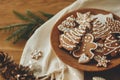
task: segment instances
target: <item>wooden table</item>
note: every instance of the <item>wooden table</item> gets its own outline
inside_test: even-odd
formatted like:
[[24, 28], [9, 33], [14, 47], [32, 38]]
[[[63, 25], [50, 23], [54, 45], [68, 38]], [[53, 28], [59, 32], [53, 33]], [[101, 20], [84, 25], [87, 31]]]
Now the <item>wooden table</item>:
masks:
[[[59, 11], [75, 1], [76, 0], [28, 0], [30, 1], [26, 0], [0, 0], [0, 27], [15, 23], [19, 23], [23, 21], [21, 21], [16, 17], [15, 16], [12, 12], [14, 10], [18, 11], [22, 13], [25, 13], [26, 10], [31, 10], [33, 12], [42, 11], [50, 13], [55, 14]], [[12, 56], [16, 63], [19, 63], [22, 53], [23, 49], [25, 45], [26, 41], [20, 41], [20, 42], [16, 44], [12, 44], [12, 42], [9, 42], [5, 40], [9, 34], [13, 32], [11, 31], [10, 33], [9, 31], [7, 32], [2, 31], [1, 33], [0, 31], [0, 51], [2, 51], [6, 52], [11, 56]], [[97, 73], [85, 72], [85, 76], [86, 76], [85, 80], [91, 80], [91, 77], [95, 75], [100, 76], [98, 75], [103, 76], [108, 75], [105, 77], [110, 78], [112, 78], [109, 80], [119, 80], [120, 78], [120, 76], [117, 75], [120, 74], [120, 68], [117, 68], [117, 69], [110, 71], [104, 72], [105, 75], [103, 75], [103, 71], [101, 75], [101, 73]], [[113, 76], [114, 77], [108, 76], [110, 75], [106, 73], [110, 73], [111, 75], [111, 71]], [[0, 80], [3, 80], [1, 77]]]

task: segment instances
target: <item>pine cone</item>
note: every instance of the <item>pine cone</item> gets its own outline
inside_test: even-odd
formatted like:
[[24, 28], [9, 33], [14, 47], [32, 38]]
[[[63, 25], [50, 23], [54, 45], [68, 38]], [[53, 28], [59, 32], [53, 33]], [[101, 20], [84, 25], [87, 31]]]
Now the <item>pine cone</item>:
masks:
[[19, 65], [15, 63], [14, 62], [11, 58], [12, 57], [9, 57], [7, 53], [1, 52], [0, 53], [0, 73], [2, 77], [6, 80], [35, 80], [35, 78], [33, 74], [28, 67], [24, 67], [21, 65]]
[[13, 77], [18, 80], [35, 80], [35, 78], [33, 74], [30, 70], [29, 67], [25, 67], [21, 65], [16, 65], [15, 69], [12, 71], [12, 73], [14, 76]]
[[15, 68], [13, 66], [11, 67], [11, 65], [14, 65], [14, 63], [12, 59], [11, 61], [11, 57], [9, 57], [7, 53], [0, 52], [0, 73], [4, 78], [8, 80], [10, 76], [9, 77], [9, 72], [12, 70], [8, 68], [10, 67], [13, 68]]

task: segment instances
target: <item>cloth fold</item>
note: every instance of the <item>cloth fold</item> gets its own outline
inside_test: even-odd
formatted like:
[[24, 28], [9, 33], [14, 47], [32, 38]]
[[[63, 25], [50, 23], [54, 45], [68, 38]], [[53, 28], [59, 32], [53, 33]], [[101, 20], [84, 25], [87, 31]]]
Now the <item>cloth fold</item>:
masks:
[[[50, 34], [53, 27], [56, 22], [64, 15], [72, 11], [77, 10], [83, 8], [93, 8], [102, 9], [113, 12], [114, 13], [118, 15], [120, 15], [120, 4], [119, 6], [120, 0], [77, 0], [72, 4], [65, 8], [59, 12], [53, 17], [37, 29], [35, 32], [27, 42], [22, 55], [20, 63], [21, 65], [28, 66], [39, 65], [36, 67], [32, 67], [36, 69], [35, 75], [38, 76], [48, 75], [54, 73], [56, 80], [84, 80], [84, 72], [71, 67], [66, 64], [65, 64], [60, 60], [59, 59], [54, 52], [51, 47], [50, 38]], [[38, 60], [36, 60], [32, 59], [31, 55], [35, 50], [42, 51], [42, 57]]]

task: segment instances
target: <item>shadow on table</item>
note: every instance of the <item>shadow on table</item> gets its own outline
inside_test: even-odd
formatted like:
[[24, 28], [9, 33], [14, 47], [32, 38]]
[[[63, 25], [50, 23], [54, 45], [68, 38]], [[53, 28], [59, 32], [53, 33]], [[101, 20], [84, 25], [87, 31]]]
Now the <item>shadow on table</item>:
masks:
[[85, 72], [85, 80], [92, 80], [92, 77], [97, 76], [105, 78], [107, 80], [120, 80], [120, 65], [112, 69], [106, 71], [98, 72]]

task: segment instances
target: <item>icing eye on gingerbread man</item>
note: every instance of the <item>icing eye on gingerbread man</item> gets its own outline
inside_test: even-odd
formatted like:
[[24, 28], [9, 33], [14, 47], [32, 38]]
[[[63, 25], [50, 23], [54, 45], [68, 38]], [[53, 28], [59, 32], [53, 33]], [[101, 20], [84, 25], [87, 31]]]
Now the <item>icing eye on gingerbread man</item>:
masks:
[[[79, 63], [83, 63], [83, 62], [86, 63], [91, 60], [90, 59], [92, 59], [94, 55], [94, 53], [91, 50], [93, 50], [97, 48], [97, 44], [93, 42], [94, 38], [92, 34], [86, 34], [85, 37], [83, 39], [82, 45], [81, 45], [79, 53], [77, 52], [77, 53], [73, 53], [73, 55], [74, 57], [79, 57]], [[83, 56], [86, 56], [84, 58], [86, 58], [86, 62], [85, 59], [84, 59], [84, 61], [83, 61]], [[85, 55], [82, 55], [85, 54]], [[82, 57], [82, 58], [81, 57]], [[81, 60], [82, 59], [82, 60]]]

